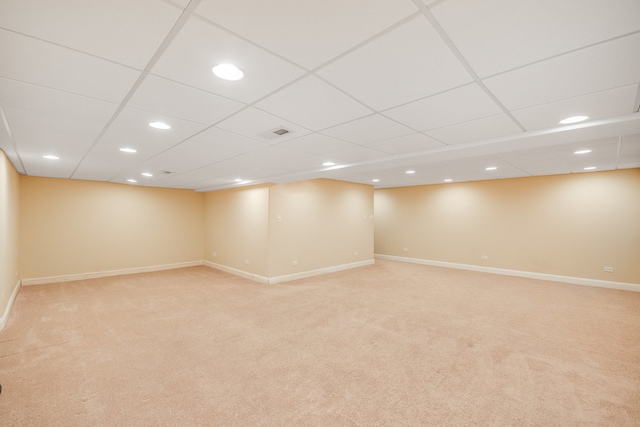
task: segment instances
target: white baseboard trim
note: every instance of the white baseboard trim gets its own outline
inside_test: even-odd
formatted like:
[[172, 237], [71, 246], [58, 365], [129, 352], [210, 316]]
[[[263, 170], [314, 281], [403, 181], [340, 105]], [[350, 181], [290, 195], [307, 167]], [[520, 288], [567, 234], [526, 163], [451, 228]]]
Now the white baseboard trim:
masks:
[[204, 265], [203, 264], [203, 260], [194, 261], [170, 264], [124, 269], [89, 273], [85, 273], [70, 275], [56, 276], [39, 278], [23, 279], [21, 284], [25, 286], [64, 282], [82, 280], [101, 278], [106, 277], [151, 272]]
[[328, 267], [314, 270], [310, 270], [288, 275], [278, 276], [269, 278], [269, 284], [274, 284], [321, 275], [345, 270], [374, 264], [376, 260], [372, 259], [351, 263]]
[[251, 280], [264, 284], [269, 284], [269, 278], [264, 276], [258, 275], [242, 270], [215, 263], [205, 260], [204, 265], [215, 269], [227, 272], [231, 274]]
[[559, 282], [587, 286], [607, 288], [627, 291], [640, 292], [640, 284], [620, 282], [606, 281], [594, 279], [575, 277], [549, 274], [505, 269], [447, 262], [405, 257], [393, 256], [389, 255], [375, 254], [375, 258], [434, 266], [475, 271], [496, 274]]
[[3, 315], [0, 318], [0, 331], [3, 330], [6, 325], [14, 302], [16, 298], [21, 285], [21, 281], [18, 281], [15, 286], [5, 308]]
[[352, 263], [334, 266], [313, 270], [305, 271], [288, 275], [272, 277], [266, 277], [230, 267], [204, 260], [204, 265], [220, 270], [264, 284], [275, 284], [299, 279], [306, 278], [349, 269], [374, 264], [375, 262], [374, 258], [369, 260], [361, 261]]

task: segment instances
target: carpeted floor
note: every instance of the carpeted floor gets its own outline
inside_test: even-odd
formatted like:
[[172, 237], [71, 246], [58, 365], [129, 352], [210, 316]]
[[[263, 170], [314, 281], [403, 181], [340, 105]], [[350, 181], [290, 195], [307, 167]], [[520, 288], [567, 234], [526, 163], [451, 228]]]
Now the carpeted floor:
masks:
[[640, 426], [640, 294], [635, 293], [377, 260], [376, 265], [277, 285], [262, 285], [205, 267], [21, 288], [6, 328], [0, 334], [0, 424], [4, 426], [189, 426], [194, 425], [247, 426]]

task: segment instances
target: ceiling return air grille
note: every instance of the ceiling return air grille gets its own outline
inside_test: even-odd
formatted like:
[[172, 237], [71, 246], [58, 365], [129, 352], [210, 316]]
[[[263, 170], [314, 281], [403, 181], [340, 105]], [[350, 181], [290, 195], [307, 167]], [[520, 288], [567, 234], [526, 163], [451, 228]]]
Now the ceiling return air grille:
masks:
[[258, 135], [259, 137], [271, 140], [277, 139], [291, 134], [295, 131], [293, 131], [284, 127], [276, 127], [278, 128], [271, 129], [261, 133]]

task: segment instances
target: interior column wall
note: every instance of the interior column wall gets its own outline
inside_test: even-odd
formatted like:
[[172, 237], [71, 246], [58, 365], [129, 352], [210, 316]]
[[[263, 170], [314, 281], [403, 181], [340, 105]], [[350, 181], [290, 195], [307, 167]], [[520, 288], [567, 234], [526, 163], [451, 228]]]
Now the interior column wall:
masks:
[[263, 185], [210, 192], [205, 194], [205, 250], [204, 259], [209, 262], [248, 274], [268, 277], [268, 241], [269, 185]]
[[373, 262], [373, 186], [326, 179], [311, 180], [277, 185], [271, 188], [270, 196], [269, 217], [270, 236], [269, 245], [270, 277], [286, 276], [303, 272], [367, 261]]

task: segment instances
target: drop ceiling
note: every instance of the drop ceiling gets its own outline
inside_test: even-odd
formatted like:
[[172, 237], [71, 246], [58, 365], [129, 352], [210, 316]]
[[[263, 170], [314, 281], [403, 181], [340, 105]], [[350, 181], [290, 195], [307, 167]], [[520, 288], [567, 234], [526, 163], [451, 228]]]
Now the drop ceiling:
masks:
[[[585, 172], [586, 166], [602, 170], [640, 167], [640, 2], [636, 0], [482, 0], [261, 0], [135, 0], [3, 0], [0, 4], [0, 146], [20, 174], [125, 183], [135, 179], [137, 185], [207, 191], [268, 182], [280, 183], [321, 177], [369, 184], [379, 188], [442, 183]], [[245, 72], [242, 81], [226, 81], [212, 75], [213, 66], [230, 62]], [[579, 114], [590, 118], [580, 123], [562, 126], [558, 121]], [[172, 126], [170, 130], [156, 130], [147, 125], [160, 120]], [[120, 148], [134, 148], [137, 153], [123, 153]], [[573, 152], [590, 148], [586, 155]], [[282, 136], [271, 133], [286, 128]]]

